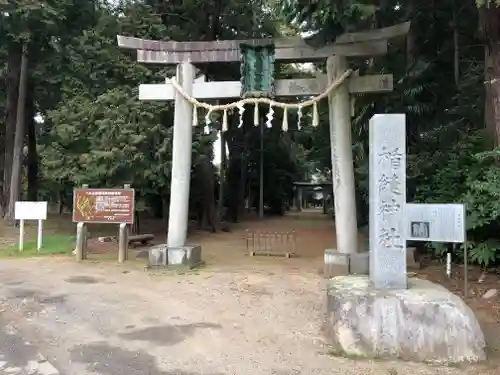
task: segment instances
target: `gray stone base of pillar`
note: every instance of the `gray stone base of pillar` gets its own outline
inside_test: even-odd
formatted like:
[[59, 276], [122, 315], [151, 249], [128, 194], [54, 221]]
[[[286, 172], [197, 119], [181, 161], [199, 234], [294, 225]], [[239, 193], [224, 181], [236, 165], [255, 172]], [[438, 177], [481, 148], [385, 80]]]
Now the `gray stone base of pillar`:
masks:
[[341, 253], [334, 249], [326, 249], [324, 253], [324, 276], [328, 278], [335, 276], [344, 275], [349, 275], [350, 259], [349, 254], [345, 254]]
[[197, 245], [190, 246], [188, 245], [181, 247], [169, 247], [165, 244], [153, 246], [149, 250], [149, 265], [152, 267], [164, 267], [171, 266], [186, 267], [191, 269], [202, 264], [201, 247]]
[[368, 275], [369, 273], [369, 252], [359, 252], [361, 253], [351, 254], [350, 257], [350, 268], [349, 270], [350, 274], [359, 275]]
[[[324, 276], [328, 278], [332, 277], [352, 274], [357, 275], [369, 275], [369, 252], [367, 251], [351, 254], [344, 254], [340, 253], [334, 249], [326, 249], [324, 254]], [[411, 269], [416, 270], [420, 268], [420, 264], [415, 259], [415, 253], [416, 249], [410, 246], [407, 250], [407, 269]]]
[[415, 279], [408, 279], [408, 289], [400, 290], [377, 290], [372, 287], [368, 277], [364, 276], [340, 276], [330, 279], [327, 290], [327, 318], [325, 322], [325, 331], [335, 353], [339, 355], [373, 358], [389, 358], [440, 364], [448, 364], [466, 362], [474, 363], [486, 359], [484, 335], [473, 312], [460, 298], [441, 286], [425, 280]]

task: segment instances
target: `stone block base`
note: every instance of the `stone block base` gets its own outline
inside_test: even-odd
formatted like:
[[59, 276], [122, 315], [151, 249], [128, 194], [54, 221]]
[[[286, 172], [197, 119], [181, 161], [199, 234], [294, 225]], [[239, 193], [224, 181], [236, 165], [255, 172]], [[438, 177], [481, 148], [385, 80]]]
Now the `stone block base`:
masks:
[[473, 312], [460, 298], [441, 286], [425, 280], [409, 279], [409, 288], [401, 290], [375, 290], [366, 276], [339, 276], [330, 280], [327, 290], [327, 318], [325, 322], [325, 331], [335, 352], [340, 355], [374, 358], [397, 358], [407, 360], [445, 364], [465, 362], [477, 362], [485, 359], [485, 342], [483, 333]]
[[186, 266], [190, 268], [193, 268], [201, 264], [202, 260], [201, 253], [201, 247], [197, 245], [189, 246], [188, 245], [181, 247], [168, 247], [168, 265]]
[[[369, 275], [369, 253], [368, 251], [351, 254], [346, 254], [340, 253], [334, 249], [326, 249], [324, 255], [324, 276], [330, 278], [330, 277], [347, 275], [351, 274], [358, 275]], [[412, 247], [406, 248], [407, 270], [420, 270], [420, 263], [415, 260], [415, 254], [416, 248]]]
[[335, 276], [342, 275], [349, 275], [349, 263], [350, 259], [349, 254], [344, 254], [337, 251], [333, 249], [327, 249], [324, 253], [324, 276], [328, 278]]
[[149, 250], [149, 262], [151, 267], [182, 266], [190, 268], [194, 268], [202, 263], [201, 251], [201, 247], [197, 245], [192, 246], [174, 247], [167, 247], [166, 244], [153, 246]]
[[349, 272], [350, 274], [359, 275], [368, 275], [369, 273], [369, 252], [359, 252], [361, 253], [351, 254], [350, 257], [350, 267]]
[[153, 267], [167, 266], [168, 264], [168, 259], [167, 248], [166, 244], [161, 244], [163, 245], [158, 245], [152, 246], [149, 250], [149, 265]]

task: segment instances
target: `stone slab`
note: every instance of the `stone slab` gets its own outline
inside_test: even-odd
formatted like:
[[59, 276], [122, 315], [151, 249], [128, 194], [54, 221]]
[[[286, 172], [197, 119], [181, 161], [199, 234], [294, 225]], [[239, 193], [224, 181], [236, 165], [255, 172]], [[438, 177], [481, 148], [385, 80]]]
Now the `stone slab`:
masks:
[[334, 276], [343, 275], [349, 275], [349, 254], [345, 254], [341, 253], [334, 249], [326, 249], [324, 253], [324, 276], [329, 278]]
[[158, 245], [152, 246], [149, 250], [149, 265], [153, 267], [159, 267], [163, 266], [164, 267], [168, 265], [168, 260], [167, 245], [165, 244], [160, 244], [162, 245]]
[[365, 276], [339, 276], [330, 280], [327, 290], [327, 318], [325, 322], [325, 331], [335, 352], [340, 355], [374, 358], [397, 358], [406, 360], [444, 364], [467, 362], [476, 362], [486, 359], [484, 335], [473, 312], [460, 298], [441, 286], [426, 280], [408, 279], [408, 289], [399, 289], [383, 290], [375, 289], [369, 278]]
[[181, 247], [168, 247], [168, 265], [185, 266], [193, 268], [201, 264], [202, 260], [201, 255], [201, 246], [197, 245], [188, 245]]
[[349, 267], [349, 273], [356, 275], [369, 275], [369, 252], [369, 251], [352, 254], [350, 254]]
[[186, 266], [189, 268], [193, 268], [201, 264], [202, 261], [201, 256], [201, 247], [197, 245], [180, 247], [168, 247], [165, 243], [160, 245], [152, 246], [149, 250], [149, 262], [151, 267], [181, 266]]
[[[325, 249], [324, 266], [324, 273], [325, 277], [330, 277], [353, 274], [354, 275], [369, 275], [369, 263], [370, 255], [368, 251], [352, 254], [343, 254], [333, 249]], [[407, 247], [406, 251], [407, 265], [407, 269], [417, 270], [420, 269], [420, 263], [415, 260], [415, 256], [416, 248], [412, 247]]]

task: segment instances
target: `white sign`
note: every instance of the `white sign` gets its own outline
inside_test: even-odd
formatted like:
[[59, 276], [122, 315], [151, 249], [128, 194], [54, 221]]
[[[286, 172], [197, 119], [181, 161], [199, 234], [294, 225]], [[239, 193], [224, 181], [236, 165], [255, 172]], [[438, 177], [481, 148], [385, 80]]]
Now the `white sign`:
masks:
[[406, 244], [404, 220], [406, 199], [406, 126], [404, 114], [377, 114], [372, 117], [369, 124], [369, 139], [370, 143], [369, 156], [369, 192], [370, 264], [370, 276], [375, 288], [406, 288], [407, 283], [406, 268]]
[[465, 208], [465, 204], [414, 204], [408, 203], [406, 206], [406, 239], [416, 241], [444, 242], [449, 243], [460, 243], [465, 242], [466, 237]]
[[47, 202], [37, 202], [23, 201], [15, 202], [15, 220], [46, 220], [47, 216]]
[[42, 247], [43, 227], [43, 220], [46, 220], [47, 216], [47, 202], [37, 202], [23, 201], [15, 202], [15, 219], [20, 221], [19, 229], [20, 227], [19, 240], [19, 251], [22, 251], [24, 246], [24, 220], [38, 220], [37, 241], [37, 248], [38, 252]]

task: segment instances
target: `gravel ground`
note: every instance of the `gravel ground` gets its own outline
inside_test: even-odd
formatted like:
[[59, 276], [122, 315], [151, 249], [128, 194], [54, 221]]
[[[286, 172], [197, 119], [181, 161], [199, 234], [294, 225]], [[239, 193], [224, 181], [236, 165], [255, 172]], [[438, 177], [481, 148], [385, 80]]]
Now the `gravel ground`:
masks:
[[314, 273], [285, 271], [262, 266], [249, 272], [205, 268], [193, 273], [178, 275], [171, 273], [148, 273], [133, 266], [121, 267], [110, 264], [76, 264], [70, 259], [53, 258], [3, 261], [0, 265], [0, 300], [5, 310], [17, 324], [17, 328], [39, 346], [47, 358], [64, 374], [138, 375], [265, 374], [326, 374], [392, 374], [496, 374], [479, 368], [432, 367], [420, 364], [345, 359], [330, 356], [328, 348], [323, 341], [320, 328], [324, 309], [324, 280]]

